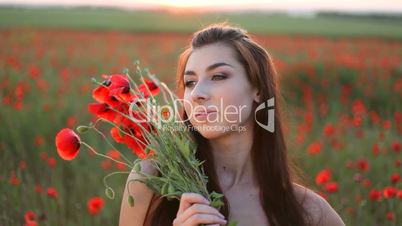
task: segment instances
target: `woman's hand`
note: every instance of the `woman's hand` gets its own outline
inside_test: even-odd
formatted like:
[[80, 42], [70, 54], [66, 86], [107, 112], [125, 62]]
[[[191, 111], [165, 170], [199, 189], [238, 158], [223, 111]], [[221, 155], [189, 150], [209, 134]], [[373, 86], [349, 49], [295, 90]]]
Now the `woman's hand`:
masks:
[[144, 173], [155, 176], [159, 173], [158, 172], [157, 170], [152, 163], [152, 160], [146, 159], [142, 159], [140, 163], [141, 167], [141, 171]]
[[202, 195], [194, 193], [183, 193], [180, 200], [180, 204], [178, 212], [173, 222], [173, 226], [196, 226], [200, 224], [215, 225], [224, 225], [227, 223], [222, 214], [216, 209], [210, 206], [208, 200], [203, 197]]

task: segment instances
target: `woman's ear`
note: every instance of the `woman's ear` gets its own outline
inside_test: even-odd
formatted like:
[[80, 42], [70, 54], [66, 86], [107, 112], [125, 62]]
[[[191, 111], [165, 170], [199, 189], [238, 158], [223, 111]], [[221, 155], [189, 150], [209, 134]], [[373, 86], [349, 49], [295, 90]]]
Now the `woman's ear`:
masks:
[[254, 93], [254, 101], [258, 103], [260, 103], [261, 99], [260, 98], [260, 94], [258, 90], [257, 89]]

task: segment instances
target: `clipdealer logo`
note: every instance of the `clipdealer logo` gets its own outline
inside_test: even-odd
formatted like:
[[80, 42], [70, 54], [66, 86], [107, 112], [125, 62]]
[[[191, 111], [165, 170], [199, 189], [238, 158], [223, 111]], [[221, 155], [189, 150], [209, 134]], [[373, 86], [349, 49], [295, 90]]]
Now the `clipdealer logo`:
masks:
[[[260, 104], [256, 109], [254, 115], [256, 122], [259, 126], [272, 133], [275, 131], [275, 108], [274, 110], [275, 101], [274, 96], [266, 101]], [[268, 124], [266, 125], [258, 121], [256, 117], [258, 111], [265, 110], [263, 109], [268, 109], [268, 121], [267, 119]]]
[[[191, 102], [184, 100], [175, 100], [173, 105], [166, 105], [162, 106], [156, 105], [155, 100], [144, 99], [140, 99], [137, 103], [131, 103], [129, 110], [129, 117], [134, 121], [139, 123], [148, 122], [153, 122], [159, 129], [163, 123], [174, 121], [177, 122], [184, 122], [191, 119], [192, 115], [183, 121], [178, 113], [178, 105], [184, 106], [182, 105], [187, 102], [191, 107], [193, 111], [199, 107], [203, 108], [202, 110], [206, 111], [205, 106], [192, 106]], [[274, 125], [275, 117], [275, 111], [274, 107], [275, 103], [275, 98], [273, 97], [262, 103], [255, 109], [254, 116], [256, 122], [259, 126], [268, 131], [273, 133], [275, 130], [275, 123]], [[238, 106], [232, 105], [224, 106], [222, 98], [221, 101], [220, 106], [214, 106], [214, 109], [219, 110], [223, 113], [224, 118], [220, 117], [212, 121], [207, 116], [207, 121], [210, 123], [217, 123], [225, 121], [232, 123], [240, 122], [242, 117], [241, 117], [243, 110], [247, 107], [244, 105]], [[259, 111], [265, 110], [266, 108], [268, 111], [267, 120], [268, 124], [266, 125], [263, 123], [258, 121], [256, 116]], [[138, 102], [143, 103], [145, 102], [145, 109], [142, 110], [146, 113], [146, 118], [136, 116], [136, 109], [138, 108], [137, 104]], [[238, 116], [237, 120], [230, 120], [227, 116], [229, 115], [234, 115]], [[168, 117], [163, 116], [167, 113]], [[139, 105], [144, 107], [144, 104]]]

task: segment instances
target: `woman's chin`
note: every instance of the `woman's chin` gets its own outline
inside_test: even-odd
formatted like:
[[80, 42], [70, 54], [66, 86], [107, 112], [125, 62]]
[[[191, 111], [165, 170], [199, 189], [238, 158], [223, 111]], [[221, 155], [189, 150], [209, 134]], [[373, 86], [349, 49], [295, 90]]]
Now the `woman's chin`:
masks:
[[204, 138], [209, 139], [215, 139], [219, 137], [223, 136], [230, 131], [225, 131], [224, 127], [220, 126], [208, 125], [203, 124], [205, 125], [201, 125], [195, 126], [196, 129]]

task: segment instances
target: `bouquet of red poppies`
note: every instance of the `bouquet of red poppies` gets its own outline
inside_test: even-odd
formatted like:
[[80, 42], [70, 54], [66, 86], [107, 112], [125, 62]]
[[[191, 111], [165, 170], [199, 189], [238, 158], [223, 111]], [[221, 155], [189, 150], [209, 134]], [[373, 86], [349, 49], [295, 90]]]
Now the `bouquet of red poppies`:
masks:
[[[116, 159], [98, 152], [89, 145], [81, 140], [79, 136], [72, 130], [68, 128], [62, 129], [56, 136], [57, 152], [62, 159], [72, 160], [77, 156], [82, 145], [97, 155], [104, 157], [125, 165], [142, 176], [134, 180], [145, 184], [163, 197], [180, 199], [182, 192], [192, 192], [200, 194], [209, 200], [212, 206], [219, 209], [224, 203], [220, 199], [224, 196], [215, 192], [209, 193], [207, 189], [207, 178], [202, 167], [202, 162], [195, 158], [196, 144], [189, 129], [180, 118], [180, 111], [182, 104], [166, 84], [160, 81], [146, 69], [142, 70], [137, 61], [135, 77], [132, 77], [127, 69], [123, 74], [103, 75], [104, 81], [100, 82], [93, 78], [92, 80], [98, 86], [93, 90], [92, 95], [96, 102], [88, 105], [89, 112], [95, 116], [96, 120], [88, 125], [77, 126], [78, 133], [84, 133], [93, 130], [101, 135], [109, 145], [120, 152], [122, 158]], [[159, 171], [159, 175], [152, 175], [142, 172], [140, 164], [141, 159], [150, 160], [154, 167]], [[133, 163], [120, 151], [114, 147], [114, 143], [124, 144], [127, 149], [138, 157]], [[106, 189], [106, 195], [110, 198], [114, 198], [114, 191], [107, 183], [106, 179], [110, 174], [103, 178]], [[106, 134], [97, 129], [100, 123], [110, 124], [110, 133]], [[134, 205], [134, 198], [129, 194], [129, 205]], [[138, 84], [133, 78], [139, 79]]]

